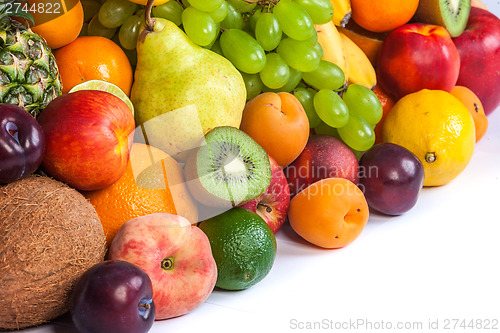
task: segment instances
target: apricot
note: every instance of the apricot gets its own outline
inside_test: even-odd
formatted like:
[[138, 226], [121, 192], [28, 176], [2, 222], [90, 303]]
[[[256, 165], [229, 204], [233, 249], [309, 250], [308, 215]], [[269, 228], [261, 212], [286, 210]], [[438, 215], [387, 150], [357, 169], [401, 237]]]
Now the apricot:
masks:
[[468, 88], [464, 86], [460, 86], [456, 85], [458, 86], [453, 87], [450, 93], [460, 100], [467, 108], [472, 116], [474, 121], [476, 138], [477, 143], [485, 134], [487, 130], [488, 126], [488, 119], [485, 113], [483, 106], [480, 100], [476, 94]]
[[325, 178], [314, 183], [300, 192], [291, 200], [288, 215], [290, 225], [297, 234], [310, 243], [323, 248], [340, 248], [349, 244], [359, 236], [366, 225], [369, 215], [369, 210], [367, 202], [361, 190], [352, 182], [343, 178]]
[[273, 157], [281, 167], [285, 167], [298, 157], [305, 147], [307, 143], [309, 135], [309, 122], [306, 114], [299, 100], [293, 95], [287, 92], [267, 92], [258, 95], [246, 103], [243, 113], [240, 129], [250, 136], [265, 149], [267, 153]]

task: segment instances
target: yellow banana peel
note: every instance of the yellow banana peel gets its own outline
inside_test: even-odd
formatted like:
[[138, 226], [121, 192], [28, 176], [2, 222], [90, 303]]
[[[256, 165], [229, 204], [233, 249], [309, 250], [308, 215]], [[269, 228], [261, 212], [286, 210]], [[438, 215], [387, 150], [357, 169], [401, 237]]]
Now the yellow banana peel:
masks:
[[360, 84], [369, 88], [372, 89], [374, 88], [377, 82], [376, 76], [376, 72], [372, 64], [367, 56], [358, 45], [354, 43], [351, 39], [344, 34], [340, 32], [338, 32], [345, 47], [346, 54], [348, 59], [349, 69], [349, 73], [348, 84]]
[[345, 76], [346, 84], [349, 77], [349, 69], [348, 60], [344, 44], [342, 40], [338, 30], [333, 21], [328, 22], [328, 23], [320, 25], [315, 25], [315, 29], [317, 33], [318, 38], [318, 42], [321, 46], [323, 50], [323, 57], [322, 59], [333, 63], [340, 67], [343, 71]]
[[345, 26], [349, 21], [352, 15], [351, 0], [330, 0], [331, 3], [333, 7], [333, 21], [336, 26], [340, 26], [345, 27]]

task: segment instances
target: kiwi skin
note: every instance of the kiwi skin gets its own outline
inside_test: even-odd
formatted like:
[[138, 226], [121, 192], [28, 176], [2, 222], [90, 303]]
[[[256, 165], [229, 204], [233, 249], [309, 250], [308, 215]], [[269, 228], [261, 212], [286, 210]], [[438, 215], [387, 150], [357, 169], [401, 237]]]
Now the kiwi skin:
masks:
[[[271, 180], [271, 167], [267, 152], [247, 134], [236, 128], [226, 126], [222, 126], [213, 129], [212, 131], [206, 134], [207, 142], [210, 140], [209, 137], [213, 134], [220, 137], [238, 137], [248, 143], [246, 149], [252, 151], [255, 157], [254, 163], [258, 160], [263, 161], [264, 172], [261, 176], [260, 191], [253, 196], [242, 198], [234, 198], [234, 200], [228, 200], [219, 196], [214, 194], [211, 190], [205, 187], [201, 178], [212, 176], [209, 174], [204, 176], [204, 171], [199, 170], [199, 166], [198, 153], [207, 145], [201, 145], [198, 149], [194, 150], [189, 154], [184, 168], [185, 178], [189, 189], [193, 197], [201, 204], [208, 207], [217, 207], [218, 211], [222, 212], [233, 207], [237, 206], [262, 194], [270, 184]], [[231, 187], [229, 183], [218, 184], [227, 188], [218, 188], [219, 192], [226, 191], [231, 194]], [[213, 131], [218, 131], [218, 133], [210, 133]], [[223, 135], [219, 134], [225, 131]]]
[[[442, 26], [447, 29], [451, 37], [458, 37], [465, 29], [469, 16], [471, 5], [471, 0], [420, 0], [417, 10], [412, 21], [417, 22]], [[449, 3], [451, 1], [459, 1], [459, 6], [456, 13]]]

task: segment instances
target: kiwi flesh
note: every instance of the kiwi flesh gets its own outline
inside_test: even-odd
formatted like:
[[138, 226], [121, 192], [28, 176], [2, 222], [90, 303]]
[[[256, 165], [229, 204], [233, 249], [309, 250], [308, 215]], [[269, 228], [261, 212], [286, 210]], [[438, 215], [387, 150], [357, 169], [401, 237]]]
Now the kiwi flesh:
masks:
[[471, 0], [420, 0], [417, 10], [414, 16], [414, 21], [424, 23], [438, 25], [446, 28], [452, 37], [458, 37], [464, 30], [468, 21], [471, 5]]
[[190, 154], [185, 165], [185, 176], [188, 187], [194, 198], [203, 205], [214, 207], [233, 207], [261, 195], [271, 183], [271, 168], [268, 154], [260, 145], [244, 132], [234, 127], [222, 126], [213, 129], [205, 135], [204, 140], [197, 149]]

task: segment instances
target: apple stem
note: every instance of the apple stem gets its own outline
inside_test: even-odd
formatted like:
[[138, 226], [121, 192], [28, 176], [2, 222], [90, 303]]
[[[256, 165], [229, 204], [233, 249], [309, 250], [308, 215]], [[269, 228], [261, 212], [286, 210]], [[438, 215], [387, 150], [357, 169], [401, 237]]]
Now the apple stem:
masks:
[[272, 211], [272, 208], [269, 206], [265, 204], [260, 203], [257, 205], [262, 206], [266, 208], [266, 212], [269, 213], [273, 212]]

